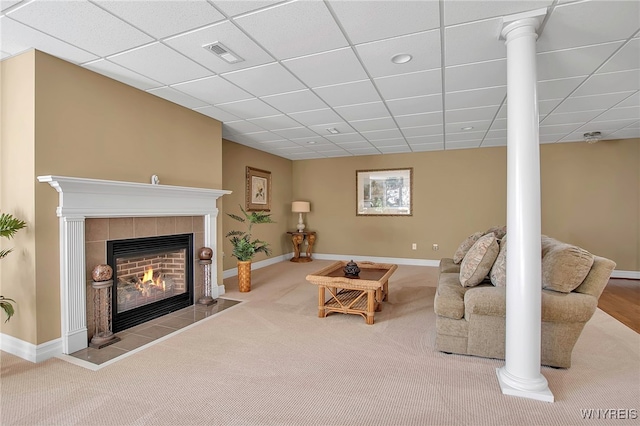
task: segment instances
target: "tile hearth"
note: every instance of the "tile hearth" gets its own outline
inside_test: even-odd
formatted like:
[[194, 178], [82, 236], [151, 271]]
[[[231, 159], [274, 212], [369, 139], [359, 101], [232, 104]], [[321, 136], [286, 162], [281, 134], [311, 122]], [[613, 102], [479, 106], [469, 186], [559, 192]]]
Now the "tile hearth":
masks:
[[218, 298], [216, 304], [210, 306], [198, 305], [193, 305], [171, 313], [145, 323], [117, 333], [116, 334], [121, 340], [113, 344], [100, 349], [88, 347], [68, 355], [62, 355], [63, 359], [91, 369], [95, 369], [115, 362], [119, 357], [136, 352], [146, 345], [152, 344], [167, 336], [177, 332], [202, 320], [207, 319], [227, 309], [240, 303], [240, 301], [222, 298]]

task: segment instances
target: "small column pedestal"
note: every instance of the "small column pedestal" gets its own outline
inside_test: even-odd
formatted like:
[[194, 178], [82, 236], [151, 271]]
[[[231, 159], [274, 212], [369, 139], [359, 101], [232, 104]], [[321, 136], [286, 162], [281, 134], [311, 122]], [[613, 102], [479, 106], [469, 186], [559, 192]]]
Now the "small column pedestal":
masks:
[[92, 281], [94, 308], [94, 334], [88, 346], [99, 349], [120, 341], [119, 337], [115, 336], [112, 331], [112, 292], [113, 280], [111, 279], [113, 275], [113, 271], [109, 265], [97, 265], [92, 272], [93, 283]]
[[203, 296], [198, 299], [197, 303], [203, 305], [211, 305], [217, 303], [217, 300], [213, 299], [211, 295], [211, 268], [213, 252], [211, 248], [206, 247], [202, 247], [199, 251], [199, 259], [198, 264], [202, 266], [204, 271], [203, 274], [204, 275]]

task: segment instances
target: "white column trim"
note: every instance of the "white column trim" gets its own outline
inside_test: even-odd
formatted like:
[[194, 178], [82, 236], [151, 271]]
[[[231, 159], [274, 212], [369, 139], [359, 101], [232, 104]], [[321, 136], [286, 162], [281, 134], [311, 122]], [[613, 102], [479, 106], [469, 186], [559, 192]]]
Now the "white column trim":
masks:
[[216, 206], [217, 199], [232, 191], [210, 189], [91, 179], [49, 175], [38, 177], [38, 181], [49, 183], [59, 194], [59, 204], [56, 211], [59, 218], [60, 234], [60, 276], [62, 353], [69, 354], [88, 347], [86, 303], [85, 230], [85, 218], [186, 216], [204, 216], [204, 243], [215, 251], [211, 269], [212, 296], [216, 297], [224, 292], [224, 286], [217, 283], [217, 266], [220, 253], [216, 251], [218, 210]]

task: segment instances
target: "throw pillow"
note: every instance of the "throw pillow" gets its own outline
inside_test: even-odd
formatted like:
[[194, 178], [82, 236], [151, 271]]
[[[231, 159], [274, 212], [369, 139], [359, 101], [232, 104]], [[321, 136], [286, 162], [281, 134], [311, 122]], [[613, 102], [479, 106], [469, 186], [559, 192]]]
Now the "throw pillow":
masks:
[[454, 263], [457, 264], [461, 263], [466, 254], [473, 245], [473, 244], [484, 234], [480, 232], [476, 232], [465, 239], [460, 245], [454, 254], [453, 259]]
[[557, 242], [543, 251], [542, 266], [542, 288], [565, 293], [569, 293], [579, 286], [584, 280], [588, 274], [594, 262], [594, 256], [587, 251], [576, 246]]
[[486, 278], [499, 253], [499, 248], [497, 240], [493, 233], [489, 233], [479, 238], [469, 250], [462, 261], [460, 271], [460, 282], [463, 287], [469, 287], [476, 286]]
[[490, 271], [490, 278], [493, 285], [497, 287], [506, 287], [506, 254], [507, 238], [505, 234], [499, 242], [500, 249], [497, 257]]
[[501, 225], [503, 226], [494, 226], [488, 229], [485, 233], [485, 234], [490, 233], [494, 233], [497, 239], [500, 240], [506, 235], [506, 225]]

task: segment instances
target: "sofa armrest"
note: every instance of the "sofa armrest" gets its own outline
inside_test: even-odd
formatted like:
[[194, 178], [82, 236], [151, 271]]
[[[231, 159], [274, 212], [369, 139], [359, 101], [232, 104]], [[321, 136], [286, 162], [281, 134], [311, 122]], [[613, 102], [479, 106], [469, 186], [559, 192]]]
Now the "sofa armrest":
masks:
[[556, 292], [551, 290], [542, 290], [542, 320], [548, 322], [584, 323], [588, 321], [594, 313], [597, 306], [597, 301], [596, 297], [590, 295], [575, 292], [567, 293]]
[[441, 273], [438, 280], [438, 284], [434, 301], [434, 310], [437, 315], [454, 319], [461, 319], [464, 315], [465, 308], [464, 303], [464, 296], [467, 289], [460, 284], [458, 273]]
[[574, 291], [574, 292], [586, 294], [590, 295], [598, 299], [609, 281], [612, 272], [616, 266], [615, 262], [606, 258], [594, 256], [594, 262], [589, 272], [583, 281]]
[[460, 264], [455, 264], [452, 258], [443, 258], [440, 260], [439, 267], [439, 272], [442, 273], [459, 273], [460, 271]]

